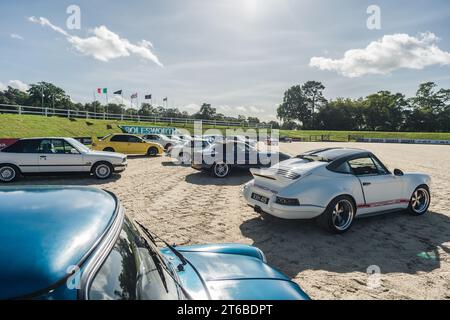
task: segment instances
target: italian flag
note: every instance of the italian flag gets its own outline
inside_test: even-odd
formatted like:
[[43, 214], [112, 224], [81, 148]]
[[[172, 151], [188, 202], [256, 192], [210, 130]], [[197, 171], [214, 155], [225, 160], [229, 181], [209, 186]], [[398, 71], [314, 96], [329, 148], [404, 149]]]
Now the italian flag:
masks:
[[97, 91], [98, 94], [107, 94], [108, 90], [107, 92], [107, 88], [98, 88]]

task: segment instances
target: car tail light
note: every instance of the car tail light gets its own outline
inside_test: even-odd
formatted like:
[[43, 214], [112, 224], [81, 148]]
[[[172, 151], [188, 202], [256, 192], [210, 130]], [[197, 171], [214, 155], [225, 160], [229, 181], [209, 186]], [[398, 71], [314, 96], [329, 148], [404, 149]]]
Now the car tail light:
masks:
[[298, 199], [284, 198], [280, 197], [276, 197], [276, 203], [281, 205], [288, 206], [300, 206], [299, 200]]

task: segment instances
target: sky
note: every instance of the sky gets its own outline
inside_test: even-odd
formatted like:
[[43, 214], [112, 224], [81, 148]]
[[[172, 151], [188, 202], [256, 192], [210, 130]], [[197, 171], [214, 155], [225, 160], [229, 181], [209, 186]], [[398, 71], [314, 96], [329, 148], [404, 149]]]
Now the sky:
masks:
[[[162, 104], [163, 97], [168, 97], [168, 105], [192, 113], [198, 111], [202, 103], [209, 103], [221, 113], [231, 116], [256, 116], [263, 120], [276, 120], [276, 108], [282, 102], [284, 91], [290, 87], [311, 80], [321, 81], [325, 86], [325, 96], [329, 99], [340, 97], [359, 98], [384, 89], [412, 96], [421, 82], [434, 81], [441, 87], [450, 88], [450, 0], [413, 1], [317, 0], [136, 0], [132, 1], [104, 0], [89, 1], [31, 0], [0, 1], [0, 90], [9, 85], [25, 91], [29, 84], [41, 81], [51, 82], [65, 89], [75, 102], [88, 102], [94, 100], [93, 93], [96, 88], [108, 88], [110, 93], [122, 89], [127, 102], [132, 93], [138, 92], [142, 101], [144, 94], [153, 94], [153, 103]], [[80, 29], [70, 29], [67, 20], [71, 15], [66, 12], [71, 4], [80, 7]], [[370, 5], [376, 5], [380, 10], [380, 29], [368, 29], [367, 22], [374, 12], [366, 13]]]

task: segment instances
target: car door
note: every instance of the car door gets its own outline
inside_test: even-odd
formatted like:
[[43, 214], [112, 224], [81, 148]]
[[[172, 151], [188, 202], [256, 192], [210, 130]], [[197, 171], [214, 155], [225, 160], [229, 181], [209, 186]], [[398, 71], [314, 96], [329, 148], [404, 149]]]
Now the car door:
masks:
[[128, 149], [130, 154], [145, 154], [147, 151], [148, 144], [143, 140], [136, 136], [129, 136], [127, 137], [128, 141]]
[[76, 150], [73, 146], [63, 139], [43, 139], [40, 144], [38, 157], [39, 163], [39, 171], [43, 173], [60, 172], [79, 172], [86, 171], [88, 167], [83, 164], [83, 155]]
[[115, 152], [123, 153], [127, 154], [130, 153], [129, 150], [128, 135], [122, 135], [118, 134], [120, 135], [115, 135], [110, 138], [110, 147], [114, 149]]
[[405, 206], [405, 201], [408, 202], [408, 200], [402, 199], [404, 184], [403, 179], [400, 179], [392, 174], [376, 159], [371, 156], [365, 156], [347, 161], [354, 175], [359, 179], [365, 200], [364, 204], [357, 204], [361, 214], [397, 209]]

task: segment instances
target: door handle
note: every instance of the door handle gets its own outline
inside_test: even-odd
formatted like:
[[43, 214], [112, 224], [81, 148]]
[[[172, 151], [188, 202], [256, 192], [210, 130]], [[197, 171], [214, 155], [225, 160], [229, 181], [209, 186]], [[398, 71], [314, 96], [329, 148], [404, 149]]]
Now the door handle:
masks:
[[369, 182], [363, 182], [363, 186], [369, 186], [372, 184]]
[[47, 157], [45, 156], [40, 156], [40, 159], [46, 160]]

